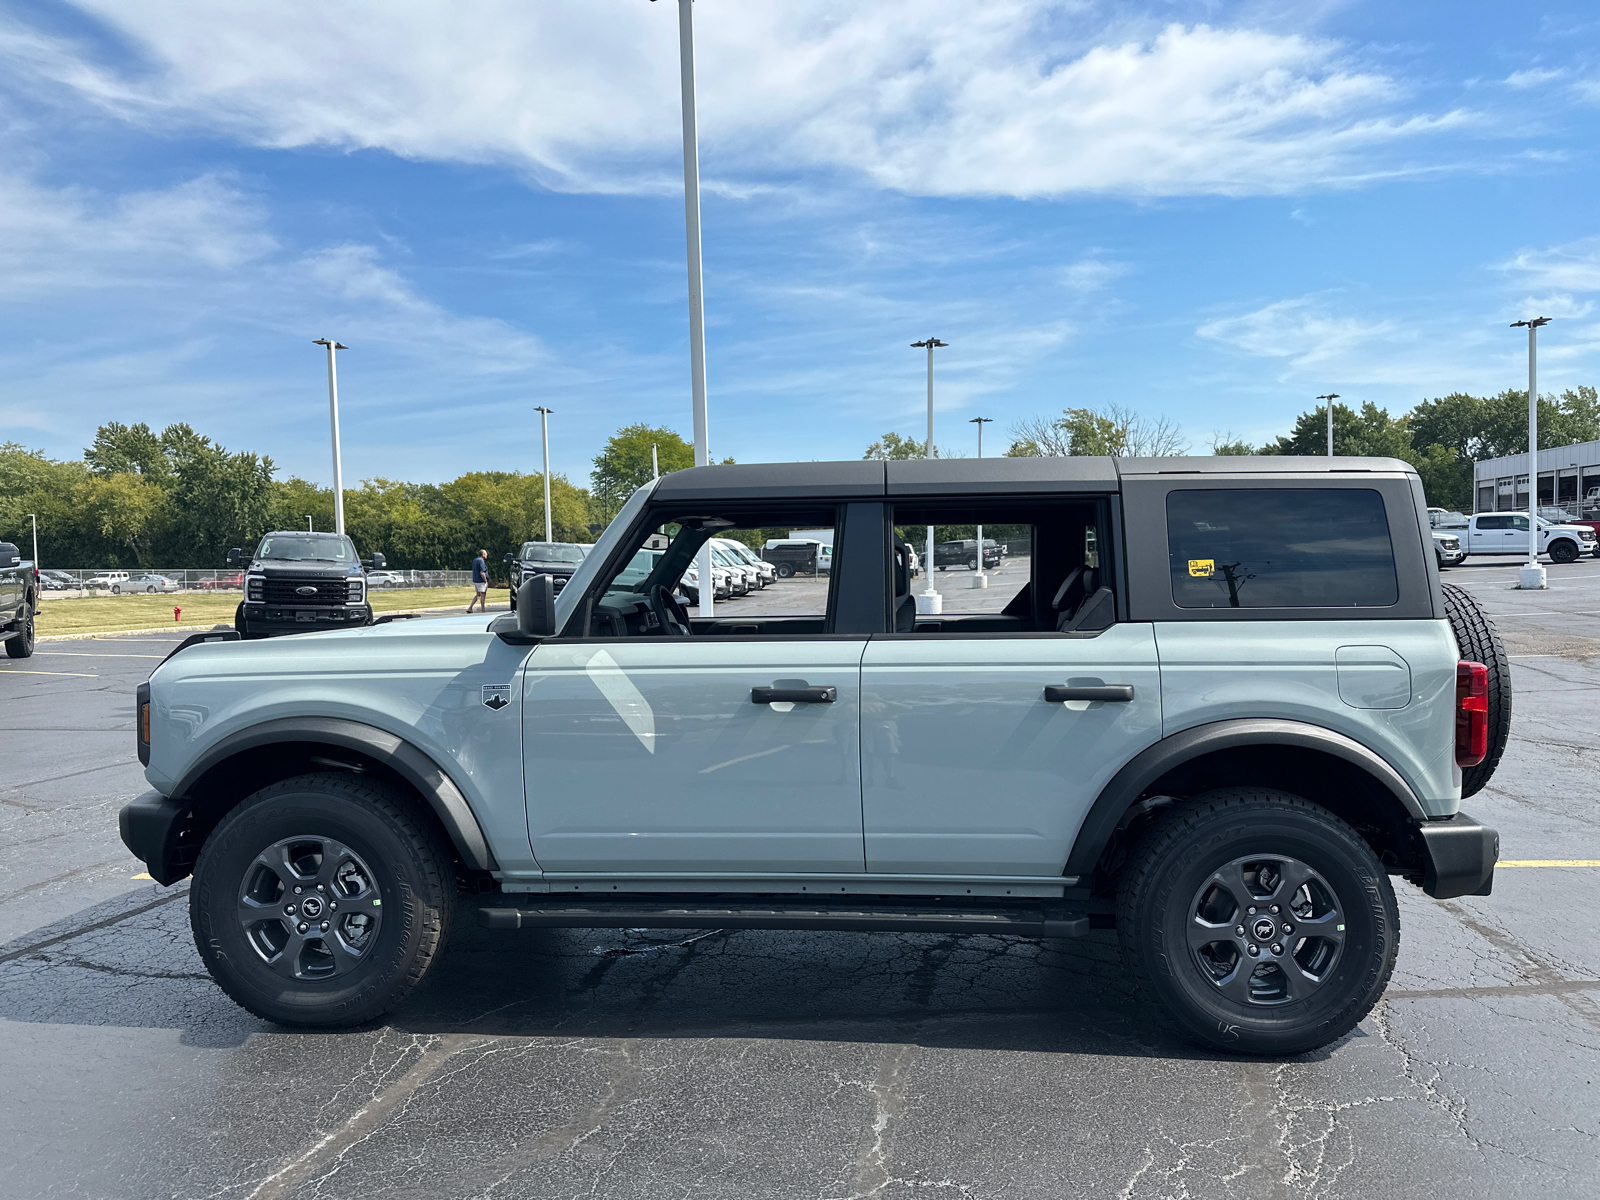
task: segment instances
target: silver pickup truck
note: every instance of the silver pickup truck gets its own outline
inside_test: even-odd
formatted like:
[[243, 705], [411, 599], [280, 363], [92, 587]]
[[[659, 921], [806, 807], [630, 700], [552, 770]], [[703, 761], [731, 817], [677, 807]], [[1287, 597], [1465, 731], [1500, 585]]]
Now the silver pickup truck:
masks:
[[[138, 689], [138, 750], [153, 790], [121, 811], [122, 838], [162, 884], [194, 874], [189, 903], [199, 951], [218, 985], [248, 1010], [285, 1025], [332, 1026], [368, 1021], [401, 1002], [428, 971], [460, 909], [498, 930], [536, 926], [889, 930], [1057, 938], [1114, 926], [1128, 967], [1185, 1030], [1205, 1043], [1254, 1053], [1293, 1054], [1346, 1035], [1380, 997], [1396, 959], [1395, 875], [1440, 898], [1490, 892], [1498, 837], [1458, 809], [1493, 773], [1509, 728], [1509, 670], [1494, 630], [1467, 594], [1441, 585], [1418, 475], [1395, 459], [1007, 459], [715, 466], [671, 473], [637, 491], [557, 595], [547, 574], [522, 579], [515, 614], [416, 621], [264, 642], [195, 644], [172, 656]], [[773, 588], [762, 604], [694, 617], [675, 599], [680, 579], [707, 538], [776, 527], [833, 530], [834, 569]], [[912, 582], [910, 542], [928, 528], [979, 525], [1027, 531], [988, 588], [957, 589], [949, 572]], [[943, 586], [943, 603], [919, 605], [912, 588]], [[639, 557], [659, 529], [671, 543]]]

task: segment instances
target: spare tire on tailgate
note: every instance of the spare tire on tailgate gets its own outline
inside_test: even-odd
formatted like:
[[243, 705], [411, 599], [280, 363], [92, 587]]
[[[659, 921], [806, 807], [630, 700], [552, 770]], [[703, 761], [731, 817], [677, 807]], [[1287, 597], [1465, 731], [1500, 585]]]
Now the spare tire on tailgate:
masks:
[[1512, 710], [1512, 688], [1508, 661], [1502, 642], [1487, 614], [1474, 597], [1460, 587], [1443, 583], [1442, 588], [1446, 611], [1463, 660], [1483, 663], [1487, 667], [1488, 699], [1487, 719], [1488, 753], [1479, 765], [1463, 768], [1462, 797], [1472, 796], [1484, 787], [1495, 772], [1507, 742]]

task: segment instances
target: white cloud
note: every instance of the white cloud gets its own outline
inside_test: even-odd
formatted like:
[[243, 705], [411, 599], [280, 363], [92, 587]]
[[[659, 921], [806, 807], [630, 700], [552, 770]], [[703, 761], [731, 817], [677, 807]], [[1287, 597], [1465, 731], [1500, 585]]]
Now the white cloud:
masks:
[[1347, 357], [1352, 350], [1392, 336], [1397, 328], [1388, 321], [1331, 315], [1312, 297], [1279, 301], [1243, 315], [1210, 320], [1197, 328], [1200, 337], [1223, 343], [1252, 355], [1286, 359], [1297, 370]]
[[1521, 276], [1524, 286], [1564, 292], [1581, 292], [1600, 291], [1600, 237], [1590, 237], [1565, 244], [1538, 249], [1523, 250], [1502, 266], [1503, 270]]
[[1090, 256], [1081, 259], [1066, 268], [1062, 276], [1062, 282], [1069, 290], [1085, 295], [1099, 291], [1128, 273], [1130, 269], [1128, 264]]
[[[1393, 149], [1465, 122], [1465, 115], [1407, 112], [1401, 83], [1356, 64], [1332, 41], [1255, 30], [1172, 25], [1129, 36], [1051, 0], [882, 0], [876, 3], [703, 0], [696, 6], [703, 156], [708, 177], [819, 167], [855, 173], [879, 185], [918, 194], [1044, 197], [1086, 192], [1154, 195], [1284, 193], [1405, 172]], [[55, 81], [110, 112], [159, 126], [198, 124], [269, 146], [381, 148], [405, 157], [514, 164], [555, 187], [596, 190], [672, 190], [679, 128], [675, 4], [461, 0], [448, 6], [353, 3], [221, 6], [190, 0], [79, 0], [139, 50], [143, 69], [109, 67], [29, 31], [15, 31], [0, 46], [19, 70]]]
[[1565, 71], [1541, 68], [1532, 68], [1514, 72], [1506, 78], [1505, 83], [1514, 89], [1523, 90], [1534, 88], [1561, 78], [1565, 75]]

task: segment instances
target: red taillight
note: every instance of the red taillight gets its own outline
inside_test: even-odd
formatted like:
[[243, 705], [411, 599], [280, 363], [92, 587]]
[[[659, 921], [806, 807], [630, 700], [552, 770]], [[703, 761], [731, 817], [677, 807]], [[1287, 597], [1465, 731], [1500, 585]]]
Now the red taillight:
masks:
[[1460, 767], [1476, 766], [1486, 758], [1488, 747], [1488, 701], [1487, 666], [1480, 663], [1463, 661], [1458, 663], [1456, 692], [1457, 701], [1455, 745], [1455, 760]]

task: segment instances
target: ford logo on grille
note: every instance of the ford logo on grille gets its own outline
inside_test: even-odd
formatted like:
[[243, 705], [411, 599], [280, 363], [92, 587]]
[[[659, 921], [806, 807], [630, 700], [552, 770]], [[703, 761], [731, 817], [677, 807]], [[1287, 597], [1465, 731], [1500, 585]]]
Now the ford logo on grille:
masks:
[[305, 596], [315, 596], [318, 592], [318, 588], [310, 585], [306, 585], [295, 588], [296, 595]]

